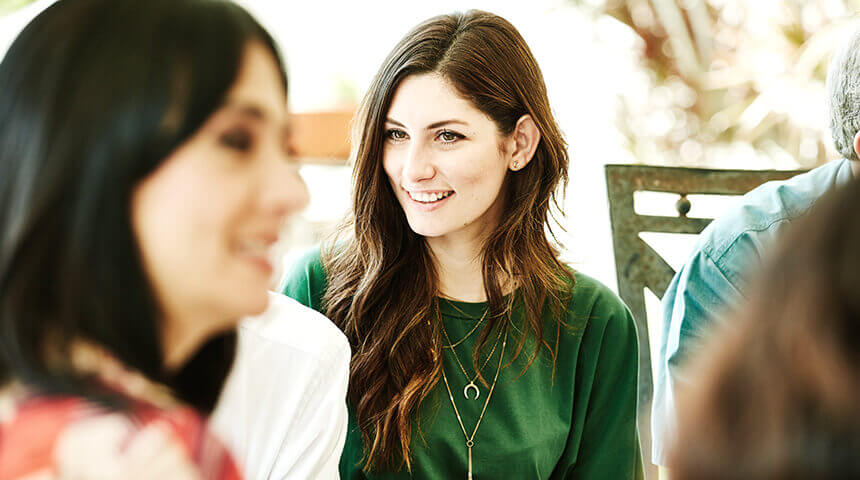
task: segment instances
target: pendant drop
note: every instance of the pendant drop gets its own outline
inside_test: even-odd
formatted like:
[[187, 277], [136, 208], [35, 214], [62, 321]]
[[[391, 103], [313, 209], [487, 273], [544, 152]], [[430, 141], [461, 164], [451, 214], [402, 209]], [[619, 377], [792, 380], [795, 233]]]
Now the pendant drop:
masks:
[[468, 471], [467, 480], [473, 480], [472, 471], [472, 446], [468, 444]]
[[475, 394], [474, 400], [478, 399], [480, 395], [480, 391], [478, 387], [474, 384], [474, 380], [464, 387], [463, 394], [464, 392], [464, 396], [467, 400], [470, 399], [469, 395], [469, 391], [474, 388]]

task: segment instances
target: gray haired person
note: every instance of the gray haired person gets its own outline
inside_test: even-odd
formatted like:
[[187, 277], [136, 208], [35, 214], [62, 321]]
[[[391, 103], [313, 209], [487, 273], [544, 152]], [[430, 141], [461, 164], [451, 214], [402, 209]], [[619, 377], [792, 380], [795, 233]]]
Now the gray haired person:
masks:
[[656, 379], [652, 415], [653, 448], [652, 455], [654, 463], [665, 466], [669, 447], [676, 430], [676, 396], [679, 388], [689, 382], [683, 369], [723, 312], [737, 307], [747, 296], [750, 275], [757, 270], [761, 262], [790, 223], [807, 213], [819, 198], [827, 192], [848, 183], [860, 173], [860, 37], [860, 28], [854, 32], [834, 57], [828, 73], [827, 86], [831, 132], [836, 147], [842, 158], [785, 181], [767, 183], [746, 194], [728, 211], [702, 232], [689, 259], [672, 281], [663, 298], [662, 324], [659, 330], [659, 352], [656, 361]]

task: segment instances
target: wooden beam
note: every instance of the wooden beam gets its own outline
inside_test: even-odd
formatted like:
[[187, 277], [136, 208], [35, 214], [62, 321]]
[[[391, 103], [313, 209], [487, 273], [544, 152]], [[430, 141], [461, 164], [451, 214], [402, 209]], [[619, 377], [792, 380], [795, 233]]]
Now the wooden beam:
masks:
[[291, 114], [291, 121], [294, 147], [299, 158], [305, 163], [346, 164], [350, 151], [350, 124], [354, 114], [354, 109], [337, 110], [297, 113]]

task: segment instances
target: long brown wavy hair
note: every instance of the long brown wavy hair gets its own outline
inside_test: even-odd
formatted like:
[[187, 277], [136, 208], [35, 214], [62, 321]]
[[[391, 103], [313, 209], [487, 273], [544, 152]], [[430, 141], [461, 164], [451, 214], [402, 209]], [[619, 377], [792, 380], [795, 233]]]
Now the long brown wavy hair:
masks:
[[552, 234], [549, 220], [561, 211], [558, 200], [568, 182], [568, 148], [551, 112], [541, 71], [523, 38], [508, 21], [491, 13], [473, 11], [435, 17], [418, 25], [401, 40], [385, 60], [363, 100], [353, 126], [353, 184], [351, 216], [340, 235], [323, 247], [322, 257], [329, 285], [323, 299], [327, 314], [345, 333], [353, 346], [349, 395], [365, 445], [364, 470], [399, 470], [405, 464], [409, 470], [413, 415], [441, 377], [441, 351], [438, 324], [438, 277], [435, 261], [423, 237], [412, 232], [382, 167], [384, 124], [393, 95], [405, 77], [432, 72], [444, 77], [462, 97], [493, 120], [502, 136], [510, 136], [522, 115], [531, 115], [542, 137], [528, 167], [509, 174], [504, 183], [504, 218], [485, 241], [482, 261], [484, 287], [489, 307], [488, 321], [477, 340], [473, 354], [475, 364], [491, 333], [507, 327], [515, 296], [504, 297], [504, 282], [516, 279], [519, 291], [516, 297], [525, 307], [525, 325], [513, 358], [520, 355], [528, 338], [536, 339], [526, 370], [544, 345], [555, 360], [558, 332], [554, 346], [545, 341], [541, 316], [548, 308], [558, 319], [557, 330], [574, 282], [572, 272], [558, 260], [558, 250], [547, 236]]

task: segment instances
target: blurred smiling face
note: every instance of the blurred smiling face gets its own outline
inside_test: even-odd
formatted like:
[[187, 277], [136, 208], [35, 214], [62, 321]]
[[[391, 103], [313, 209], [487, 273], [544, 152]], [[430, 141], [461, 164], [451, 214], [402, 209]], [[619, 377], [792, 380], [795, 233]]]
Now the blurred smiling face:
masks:
[[383, 166], [397, 199], [404, 211], [410, 227], [415, 233], [430, 238], [443, 237], [455, 234], [481, 235], [493, 229], [499, 222], [503, 200], [502, 189], [508, 167], [508, 159], [500, 149], [502, 138], [492, 120], [457, 93], [443, 77], [431, 73], [409, 76], [401, 82], [393, 98], [386, 118]]
[[132, 218], [145, 268], [166, 316], [180, 316], [211, 319], [210, 329], [228, 328], [240, 317], [262, 312], [267, 307], [267, 293], [275, 259], [270, 258], [270, 252], [287, 218], [305, 206], [309, 197], [290, 153], [286, 96], [274, 58], [266, 48], [251, 42], [246, 48], [238, 75], [222, 106], [211, 115], [200, 129], [181, 145], [151, 174], [136, 187], [132, 201]]

